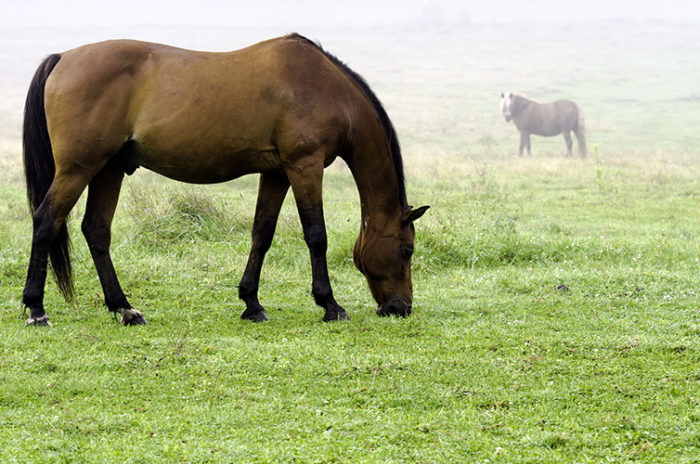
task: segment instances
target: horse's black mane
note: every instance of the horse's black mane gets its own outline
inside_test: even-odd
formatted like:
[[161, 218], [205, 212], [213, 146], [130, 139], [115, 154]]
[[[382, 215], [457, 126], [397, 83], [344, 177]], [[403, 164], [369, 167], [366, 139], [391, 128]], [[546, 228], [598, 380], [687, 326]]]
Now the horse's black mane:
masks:
[[408, 209], [405, 186], [405, 180], [403, 168], [403, 162], [399, 142], [393, 125], [388, 115], [379, 100], [370, 88], [365, 79], [350, 68], [336, 57], [323, 49], [320, 43], [314, 42], [307, 38], [296, 33], [287, 36], [288, 38], [301, 40], [306, 42], [315, 47], [320, 51], [333, 63], [346, 73], [350, 78], [354, 80], [363, 91], [369, 99], [376, 111], [382, 124], [388, 139], [394, 166], [396, 171], [399, 188], [399, 197], [401, 205], [404, 209]]

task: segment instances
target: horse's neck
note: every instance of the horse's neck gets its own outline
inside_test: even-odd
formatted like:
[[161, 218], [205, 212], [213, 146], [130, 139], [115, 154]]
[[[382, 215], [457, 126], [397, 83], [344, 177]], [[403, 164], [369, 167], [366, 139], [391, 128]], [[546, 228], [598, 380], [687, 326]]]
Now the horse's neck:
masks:
[[520, 114], [528, 108], [532, 106], [534, 103], [533, 101], [521, 96], [519, 96], [514, 98], [513, 103], [513, 107], [511, 111], [514, 116]]
[[363, 226], [372, 221], [381, 221], [402, 213], [404, 208], [399, 193], [399, 180], [391, 154], [387, 151], [370, 148], [355, 147], [352, 154], [346, 161], [354, 177], [360, 197], [362, 214]]

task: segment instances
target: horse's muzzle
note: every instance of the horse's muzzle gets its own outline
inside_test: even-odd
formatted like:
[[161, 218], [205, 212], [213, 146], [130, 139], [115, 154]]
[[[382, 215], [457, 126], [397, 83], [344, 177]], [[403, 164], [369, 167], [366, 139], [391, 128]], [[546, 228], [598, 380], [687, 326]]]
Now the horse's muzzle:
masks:
[[412, 305], [401, 302], [397, 300], [394, 300], [387, 304], [376, 309], [376, 314], [380, 316], [391, 316], [408, 317], [412, 312]]

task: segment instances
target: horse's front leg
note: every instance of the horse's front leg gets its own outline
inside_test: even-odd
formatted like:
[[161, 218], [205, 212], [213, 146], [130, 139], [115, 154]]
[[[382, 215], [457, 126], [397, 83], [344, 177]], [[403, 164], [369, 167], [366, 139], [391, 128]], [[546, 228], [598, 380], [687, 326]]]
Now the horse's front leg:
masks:
[[258, 322], [268, 321], [269, 319], [258, 299], [258, 292], [261, 269], [265, 255], [270, 248], [275, 231], [279, 213], [289, 187], [289, 182], [284, 173], [263, 173], [260, 178], [259, 189], [252, 234], [252, 245], [247, 265], [239, 285], [239, 297], [246, 305], [246, 310], [242, 313], [241, 318]]
[[531, 157], [531, 137], [529, 133], [527, 134], [526, 135], [526, 145], [528, 156]]
[[521, 132], [520, 135], [519, 156], [522, 157], [523, 153], [523, 151], [527, 146], [528, 154], [530, 150], [529, 145], [530, 147], [529, 140], [529, 136], [530, 135], [525, 132]]
[[323, 321], [348, 320], [349, 318], [345, 310], [334, 300], [329, 278], [326, 259], [327, 239], [322, 203], [323, 155], [317, 154], [299, 163], [288, 168], [287, 173], [295, 198], [304, 233], [304, 237], [310, 252], [313, 284], [312, 291], [316, 303], [325, 309]]

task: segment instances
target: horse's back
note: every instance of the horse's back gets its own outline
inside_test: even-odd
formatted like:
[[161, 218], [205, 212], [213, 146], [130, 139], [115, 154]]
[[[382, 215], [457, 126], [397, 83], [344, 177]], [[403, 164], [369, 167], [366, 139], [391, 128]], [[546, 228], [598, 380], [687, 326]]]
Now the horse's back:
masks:
[[561, 99], [550, 103], [545, 103], [541, 104], [530, 100], [518, 117], [514, 116], [514, 119], [519, 130], [536, 135], [547, 136], [555, 136], [575, 129], [578, 123], [579, 115], [578, 105], [570, 100]]
[[565, 99], [561, 99], [551, 103], [555, 108], [557, 113], [565, 117], [573, 117], [578, 118], [579, 106], [574, 102], [570, 100]]
[[255, 98], [273, 96], [271, 91], [263, 95], [265, 89], [271, 87], [279, 88], [283, 82], [281, 71], [282, 61], [278, 52], [283, 39], [273, 39], [234, 52], [220, 53], [194, 51], [159, 44], [129, 40], [113, 40], [83, 46], [63, 53], [46, 86], [47, 102], [70, 103], [74, 106], [99, 104], [100, 100], [110, 100], [114, 105], [116, 98], [129, 99], [129, 111], [136, 120], [145, 118], [149, 113], [179, 113], [180, 119], [190, 124], [188, 115], [198, 115], [197, 108], [206, 107], [211, 119], [221, 115], [227, 102], [229, 107], [248, 104]]

